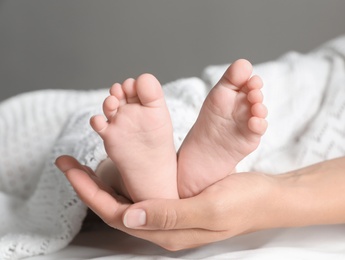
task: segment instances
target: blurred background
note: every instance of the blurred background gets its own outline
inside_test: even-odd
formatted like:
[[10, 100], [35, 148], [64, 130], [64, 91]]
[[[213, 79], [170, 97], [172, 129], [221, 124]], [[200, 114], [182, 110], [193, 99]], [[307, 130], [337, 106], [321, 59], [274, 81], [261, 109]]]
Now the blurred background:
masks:
[[16, 94], [33, 90], [50, 88], [83, 89], [108, 88], [113, 82], [121, 82], [128, 77], [135, 77], [142, 73], [151, 72], [163, 83], [184, 77], [200, 76], [204, 67], [211, 64], [228, 64], [238, 58], [247, 58], [255, 64], [273, 59], [290, 50], [306, 52], [333, 38], [345, 33], [345, 1], [339, 0], [238, 0], [234, 1], [224, 0], [124, 0], [120, 1], [102, 0], [58, 0], [0, 0], [0, 101]]

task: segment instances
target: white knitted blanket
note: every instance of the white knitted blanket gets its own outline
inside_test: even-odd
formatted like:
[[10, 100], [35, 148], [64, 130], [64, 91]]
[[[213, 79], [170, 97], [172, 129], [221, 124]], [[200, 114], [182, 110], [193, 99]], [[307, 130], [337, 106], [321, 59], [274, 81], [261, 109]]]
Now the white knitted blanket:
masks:
[[[94, 169], [106, 156], [101, 140], [90, 128], [88, 122], [91, 115], [101, 112], [101, 104], [107, 94], [107, 90], [86, 91], [46, 90], [19, 95], [0, 103], [0, 259], [17, 259], [56, 251], [66, 246], [79, 231], [87, 210], [64, 177], [54, 165], [55, 158], [62, 154], [70, 154]], [[269, 129], [258, 149], [239, 164], [238, 170], [258, 170], [275, 173], [307, 165], [319, 161], [345, 155], [345, 37], [340, 37], [308, 54], [289, 53], [276, 61], [266, 63], [256, 66], [254, 72], [262, 76], [264, 83], [265, 103], [269, 110]], [[202, 80], [197, 78], [182, 79], [166, 85], [164, 89], [174, 125], [174, 138], [177, 149], [195, 119], [208, 90], [219, 78], [228, 65], [207, 67]]]

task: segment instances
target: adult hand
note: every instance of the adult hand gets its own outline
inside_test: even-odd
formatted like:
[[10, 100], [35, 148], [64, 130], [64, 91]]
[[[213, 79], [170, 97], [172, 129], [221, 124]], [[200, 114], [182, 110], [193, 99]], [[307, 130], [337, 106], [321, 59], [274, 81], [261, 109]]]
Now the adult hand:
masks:
[[274, 208], [276, 179], [272, 176], [254, 172], [233, 174], [207, 188], [197, 196], [179, 200], [167, 200], [159, 199], [143, 201], [132, 205], [114, 192], [110, 187], [100, 182], [90, 169], [81, 165], [71, 157], [64, 156], [57, 159], [56, 165], [63, 171], [82, 201], [109, 225], [132, 235], [152, 242], [162, 247], [173, 251], [195, 247], [229, 238], [233, 236], [275, 226], [269, 210]]

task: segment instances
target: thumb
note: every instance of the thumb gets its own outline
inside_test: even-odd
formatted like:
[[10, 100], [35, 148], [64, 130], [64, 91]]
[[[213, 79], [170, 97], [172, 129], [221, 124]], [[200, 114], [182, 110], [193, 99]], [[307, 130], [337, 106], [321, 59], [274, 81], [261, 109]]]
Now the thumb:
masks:
[[126, 210], [123, 216], [123, 223], [127, 228], [153, 230], [166, 230], [179, 229], [202, 228], [207, 225], [207, 218], [201, 217], [205, 215], [205, 203], [201, 203], [199, 196], [186, 199], [166, 200], [162, 199], [142, 201], [131, 206]]

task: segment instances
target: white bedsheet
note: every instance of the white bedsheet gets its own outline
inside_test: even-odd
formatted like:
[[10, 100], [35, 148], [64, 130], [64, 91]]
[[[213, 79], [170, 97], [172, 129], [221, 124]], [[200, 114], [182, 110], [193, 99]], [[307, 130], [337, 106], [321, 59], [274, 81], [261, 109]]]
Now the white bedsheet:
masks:
[[321, 260], [328, 259], [345, 259], [345, 225], [324, 226], [286, 229], [278, 229], [266, 231], [261, 231], [256, 233], [244, 235], [219, 242], [196, 249], [188, 250], [177, 252], [170, 252], [163, 249], [146, 241], [135, 238], [116, 230], [110, 229], [103, 225], [99, 224], [92, 230], [81, 232], [69, 246], [57, 252], [44, 256], [31, 257], [30, 260], [84, 259], [95, 259], [99, 260], [118, 259], [192, 259], [239, 259], [252, 260], [303, 259]]

